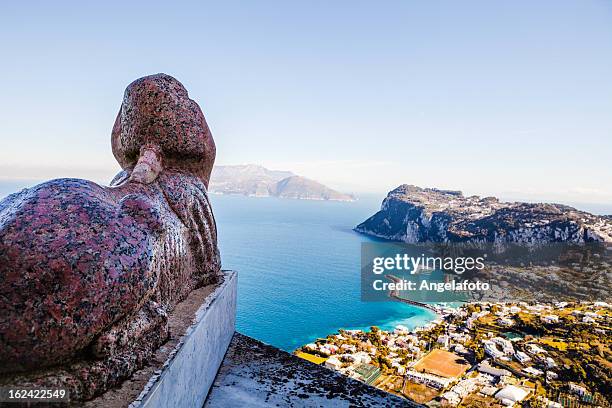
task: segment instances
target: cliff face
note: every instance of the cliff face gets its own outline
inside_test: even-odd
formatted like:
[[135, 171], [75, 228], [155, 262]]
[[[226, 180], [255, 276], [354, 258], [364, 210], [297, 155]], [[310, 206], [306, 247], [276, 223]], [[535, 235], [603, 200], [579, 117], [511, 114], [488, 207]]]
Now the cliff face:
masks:
[[412, 243], [423, 242], [463, 242], [468, 241], [522, 243], [571, 242], [579, 243], [596, 241], [605, 242], [612, 242], [612, 218], [608, 216], [597, 216], [563, 205], [556, 204], [506, 203], [492, 197], [481, 198], [477, 196], [465, 197], [458, 191], [448, 191], [431, 188], [422, 188], [410, 185], [402, 185], [388, 193], [382, 204], [381, 210], [362, 223], [355, 227], [355, 231], [389, 240]]

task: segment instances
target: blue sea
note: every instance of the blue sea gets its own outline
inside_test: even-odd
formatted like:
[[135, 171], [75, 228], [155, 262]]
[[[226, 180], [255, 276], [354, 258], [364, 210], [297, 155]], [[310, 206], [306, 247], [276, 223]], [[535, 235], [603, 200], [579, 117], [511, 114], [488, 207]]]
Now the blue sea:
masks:
[[410, 327], [421, 326], [435, 318], [434, 312], [395, 302], [361, 302], [360, 297], [360, 243], [370, 239], [354, 232], [352, 228], [378, 210], [383, 197], [366, 197], [354, 202], [332, 202], [234, 196], [210, 195], [218, 227], [219, 244], [224, 268], [238, 270], [238, 297], [237, 330], [243, 333], [285, 350], [292, 351], [302, 345], [335, 332], [339, 329], [365, 329], [374, 324], [384, 329], [391, 329], [400, 324]]
[[[319, 337], [334, 333], [340, 328], [351, 329], [367, 329], [373, 324], [385, 329], [391, 329], [400, 324], [410, 327], [422, 326], [436, 316], [430, 311], [395, 302], [361, 302], [360, 297], [360, 243], [370, 239], [352, 231], [353, 227], [377, 211], [383, 196], [364, 197], [355, 202], [332, 202], [216, 195], [210, 194], [218, 229], [219, 244], [224, 268], [238, 271], [238, 297], [237, 330], [279, 348], [290, 351]], [[37, 183], [35, 181], [1, 181], [0, 186], [0, 197]]]

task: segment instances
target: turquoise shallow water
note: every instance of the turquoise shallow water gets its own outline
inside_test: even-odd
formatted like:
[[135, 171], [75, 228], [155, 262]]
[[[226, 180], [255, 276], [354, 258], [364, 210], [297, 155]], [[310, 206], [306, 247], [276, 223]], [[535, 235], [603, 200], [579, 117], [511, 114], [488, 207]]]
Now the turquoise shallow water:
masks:
[[224, 268], [238, 270], [238, 298], [237, 329], [243, 333], [289, 351], [315, 339], [336, 332], [339, 328], [352, 329], [376, 325], [390, 330], [398, 324], [414, 327], [422, 325], [436, 316], [430, 311], [394, 302], [360, 302], [360, 243], [368, 238], [352, 231], [352, 227], [362, 221], [378, 209], [382, 197], [368, 198], [349, 203], [211, 195], [219, 232], [219, 242]]

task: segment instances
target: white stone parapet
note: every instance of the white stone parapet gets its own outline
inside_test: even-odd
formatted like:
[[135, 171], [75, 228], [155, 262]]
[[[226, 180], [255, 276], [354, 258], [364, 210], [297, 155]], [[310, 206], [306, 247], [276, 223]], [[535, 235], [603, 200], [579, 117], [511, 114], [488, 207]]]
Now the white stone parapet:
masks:
[[236, 303], [237, 297], [237, 273], [233, 271], [223, 271], [224, 280], [205, 300], [195, 313], [193, 324], [187, 328], [179, 343], [168, 357], [161, 370], [151, 378], [138, 398], [130, 404], [130, 408], [163, 408], [167, 407], [180, 408], [202, 407], [211, 386], [222, 362], [235, 330]]

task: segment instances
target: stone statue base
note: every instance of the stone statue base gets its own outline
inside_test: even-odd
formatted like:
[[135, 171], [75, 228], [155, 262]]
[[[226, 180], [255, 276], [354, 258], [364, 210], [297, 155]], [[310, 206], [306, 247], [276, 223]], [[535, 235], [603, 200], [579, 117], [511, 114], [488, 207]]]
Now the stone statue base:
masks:
[[161, 408], [166, 407], [185, 408], [202, 406], [213, 383], [235, 331], [235, 324], [237, 293], [237, 273], [233, 271], [223, 271], [223, 281], [190, 316], [192, 324], [187, 328], [175, 347], [170, 352], [160, 371], [153, 375], [137, 399], [131, 404], [129, 408]]
[[[71, 403], [88, 400], [84, 405], [88, 407], [166, 407], [201, 406], [214, 379], [235, 330], [237, 275], [232, 271], [223, 271], [221, 283], [194, 290], [166, 316], [161, 319], [144, 316], [139, 320], [146, 330], [134, 347], [129, 347], [113, 356], [112, 360], [83, 361], [58, 368], [50, 368], [27, 374], [0, 378], [1, 386], [40, 387], [67, 387]], [[93, 398], [101, 391], [91, 385], [102, 385], [110, 391]], [[155, 322], [159, 320], [164, 323], [145, 327], [148, 321]], [[132, 372], [128, 380], [121, 381]]]

